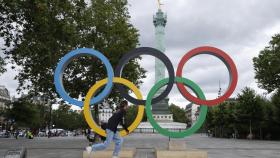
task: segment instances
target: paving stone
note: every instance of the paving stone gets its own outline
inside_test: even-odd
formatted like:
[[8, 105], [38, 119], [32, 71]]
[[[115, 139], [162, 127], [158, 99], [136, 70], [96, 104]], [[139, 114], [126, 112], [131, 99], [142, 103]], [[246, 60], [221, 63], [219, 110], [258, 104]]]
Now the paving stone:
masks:
[[169, 158], [173, 157], [176, 158], [208, 158], [208, 155], [206, 151], [196, 150], [189, 150], [181, 151], [183, 150], [179, 151], [173, 150], [174, 151], [168, 150], [157, 150], [156, 153], [156, 157], [159, 158]]

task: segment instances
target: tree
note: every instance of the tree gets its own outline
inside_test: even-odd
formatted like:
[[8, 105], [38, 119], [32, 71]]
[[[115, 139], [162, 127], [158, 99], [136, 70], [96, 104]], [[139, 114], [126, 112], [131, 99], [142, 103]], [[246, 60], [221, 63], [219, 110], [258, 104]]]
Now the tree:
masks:
[[6, 69], [4, 67], [5, 63], [3, 58], [0, 57], [0, 75], [6, 71]]
[[272, 117], [273, 115], [273, 120], [274, 120], [278, 128], [280, 128], [280, 91], [277, 92], [273, 95], [271, 100], [272, 100], [273, 109], [273, 113]]
[[280, 97], [279, 93], [275, 93], [272, 97], [271, 101], [267, 99], [263, 96], [257, 95], [253, 89], [246, 87], [238, 95], [237, 99], [227, 101], [218, 105], [220, 106], [210, 107], [208, 112], [207, 117], [205, 124], [206, 129], [211, 131], [214, 137], [229, 137], [236, 136], [236, 138], [242, 138], [267, 139], [279, 139], [280, 125], [279, 127], [280, 119]]
[[208, 112], [207, 115], [206, 122], [205, 122], [207, 129], [211, 130], [211, 131], [215, 137], [228, 137], [229, 130], [231, 129], [230, 123], [231, 119], [230, 117], [229, 110], [231, 106], [227, 102], [223, 102], [225, 103], [222, 103], [218, 106], [210, 107]]
[[231, 115], [228, 115], [228, 105], [227, 103], [223, 103], [218, 106], [212, 107], [209, 113], [211, 113], [210, 115], [210, 119], [212, 116], [212, 120], [211, 123], [213, 124], [212, 127], [213, 128], [212, 131], [214, 132], [214, 136], [219, 137], [223, 137], [227, 135], [227, 129], [229, 124], [227, 123], [230, 123], [226, 121], [228, 121], [228, 117]]
[[[272, 102], [264, 98], [261, 98], [262, 105], [263, 109], [263, 114], [261, 123], [260, 128], [260, 138], [263, 139], [272, 139], [277, 138], [274, 136], [277, 136], [279, 132], [277, 132], [277, 127], [278, 127], [275, 123], [273, 116], [274, 116], [273, 106]], [[271, 128], [272, 127], [274, 128]]]
[[[54, 102], [57, 97], [53, 82], [54, 70], [59, 60], [68, 52], [79, 47], [87, 47], [96, 49], [103, 53], [110, 61], [114, 68], [122, 55], [138, 45], [138, 32], [129, 21], [129, 17], [126, 0], [118, 1], [91, 0], [89, 5], [83, 0], [64, 0], [58, 1], [54, 0], [44, 1], [22, 0], [0, 0], [0, 34], [4, 37], [6, 49], [5, 53], [11, 60], [22, 68], [16, 78], [19, 82], [19, 91], [26, 90], [47, 95]], [[89, 88], [97, 81], [107, 77], [104, 65], [100, 61], [93, 57], [80, 57], [79, 59], [73, 60], [66, 70], [64, 76], [64, 84], [65, 88], [71, 97], [79, 98], [80, 95], [85, 96]], [[144, 71], [138, 63], [140, 58], [129, 61], [124, 70], [122, 76], [128, 79], [138, 86], [141, 82], [140, 79], [144, 77]], [[114, 101], [119, 101], [119, 95], [114, 88], [109, 98]]]
[[[230, 100], [224, 103], [226, 103], [226, 108], [225, 106], [226, 111], [225, 120], [225, 129], [226, 127], [225, 131], [227, 132], [227, 137], [231, 137], [232, 136], [236, 138], [238, 133], [238, 129], [237, 126], [238, 128], [237, 115], [237, 104], [238, 104], [236, 100], [234, 99], [232, 100]], [[233, 133], [234, 135], [234, 136], [232, 135]]]
[[83, 128], [88, 128], [87, 124], [84, 119], [83, 117], [83, 113], [80, 113], [73, 111], [69, 105], [63, 104], [64, 105], [60, 105], [58, 109], [53, 111], [53, 124], [54, 124], [56, 128], [61, 128], [67, 130], [73, 130]]
[[175, 122], [188, 123], [189, 121], [186, 116], [186, 114], [184, 110], [185, 109], [183, 109], [179, 107], [174, 104], [171, 104], [169, 107], [170, 112], [173, 114], [173, 118]]
[[29, 128], [33, 130], [37, 130], [40, 128], [45, 128], [46, 123], [45, 125], [44, 112], [45, 114], [44, 108], [45, 110], [44, 106], [36, 104], [31, 103], [29, 100], [25, 98], [22, 98], [12, 104], [12, 109], [8, 110], [8, 118], [15, 121], [17, 127], [24, 127]]
[[[129, 106], [125, 116], [125, 119], [128, 126], [132, 124], [132, 123], [135, 119], [137, 115], [138, 111], [138, 106], [132, 105], [130, 106]], [[144, 111], [143, 119], [142, 117], [142, 122], [147, 121], [146, 113]]]
[[132, 123], [135, 119], [137, 115], [137, 108], [138, 110], [137, 106], [133, 105], [134, 106], [129, 106], [125, 116], [125, 121], [126, 119], [127, 126], [131, 125]]
[[269, 93], [274, 91], [275, 90], [279, 90], [280, 84], [280, 38], [280, 34], [276, 34], [278, 35], [273, 36], [271, 41], [269, 42], [269, 46], [265, 47], [260, 53], [258, 57], [253, 58], [254, 67], [256, 75], [255, 76], [258, 82], [258, 85], [262, 88], [266, 89]]
[[247, 87], [245, 87], [242, 91], [240, 95], [239, 93], [237, 99], [238, 101], [236, 114], [237, 116], [237, 120], [239, 123], [239, 130], [241, 134], [246, 135], [249, 131], [250, 136], [253, 136], [253, 133], [260, 130], [259, 129], [262, 120], [263, 112], [262, 106], [261, 103], [260, 98], [256, 93], [255, 91]]

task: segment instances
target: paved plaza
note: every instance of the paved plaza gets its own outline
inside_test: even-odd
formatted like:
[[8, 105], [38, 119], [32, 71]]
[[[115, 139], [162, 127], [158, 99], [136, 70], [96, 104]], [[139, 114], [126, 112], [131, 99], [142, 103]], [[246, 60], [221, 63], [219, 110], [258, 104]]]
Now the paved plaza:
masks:
[[[226, 139], [213, 138], [209, 138], [204, 135], [197, 134], [187, 138], [181, 139], [179, 141], [183, 141], [187, 144], [187, 148], [194, 148], [203, 150], [208, 151], [209, 158], [280, 158], [280, 142], [274, 141], [257, 141]], [[3, 157], [4, 153], [9, 149], [14, 148], [19, 148], [23, 146], [27, 148], [28, 158], [77, 158], [82, 157], [82, 152], [84, 148], [88, 143], [85, 137], [58, 137], [54, 138], [36, 138], [32, 140], [22, 138], [17, 140], [12, 138], [0, 138], [0, 157]], [[135, 157], [140, 158], [154, 158], [154, 149], [167, 149], [169, 139], [160, 135], [152, 134], [133, 134], [125, 138], [124, 146], [128, 148], [137, 148]]]

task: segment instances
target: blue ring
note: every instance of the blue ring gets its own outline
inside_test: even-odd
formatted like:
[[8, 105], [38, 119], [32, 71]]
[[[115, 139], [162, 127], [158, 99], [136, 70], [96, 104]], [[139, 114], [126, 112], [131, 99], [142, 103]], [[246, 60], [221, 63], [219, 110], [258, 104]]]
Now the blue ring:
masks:
[[90, 104], [95, 104], [101, 101], [110, 93], [111, 89], [113, 86], [113, 80], [114, 74], [112, 66], [109, 61], [103, 54], [98, 51], [88, 48], [80, 48], [70, 52], [63, 57], [58, 64], [55, 70], [54, 78], [54, 82], [57, 93], [66, 101], [70, 104], [77, 105], [75, 106], [83, 107], [84, 102], [83, 101], [79, 101], [69, 96], [66, 92], [64, 88], [62, 79], [63, 77], [63, 73], [65, 69], [71, 61], [74, 58], [86, 55], [90, 55], [95, 56], [101, 60], [105, 65], [107, 71], [108, 77], [108, 82], [103, 90], [100, 94], [96, 96], [91, 99]]

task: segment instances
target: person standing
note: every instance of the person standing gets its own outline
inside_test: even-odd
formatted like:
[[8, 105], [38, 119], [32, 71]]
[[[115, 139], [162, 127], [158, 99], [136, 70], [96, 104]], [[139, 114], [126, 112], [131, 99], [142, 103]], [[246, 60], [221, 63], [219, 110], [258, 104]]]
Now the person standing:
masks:
[[123, 138], [120, 137], [119, 132], [117, 129], [117, 127], [120, 123], [126, 131], [128, 133], [129, 133], [129, 129], [128, 131], [125, 121], [124, 123], [124, 117], [128, 108], [128, 102], [126, 101], [122, 101], [120, 104], [119, 109], [110, 117], [106, 126], [106, 139], [103, 143], [97, 144], [95, 144], [91, 146], [86, 147], [86, 151], [87, 151], [89, 155], [92, 151], [94, 153], [95, 151], [104, 150], [109, 146], [112, 141], [115, 143], [115, 147], [113, 153], [113, 158], [118, 158], [121, 148], [123, 142]]
[[15, 137], [17, 140], [19, 135], [19, 130], [17, 129], [16, 128]]

